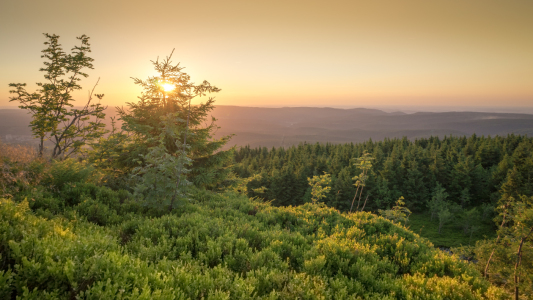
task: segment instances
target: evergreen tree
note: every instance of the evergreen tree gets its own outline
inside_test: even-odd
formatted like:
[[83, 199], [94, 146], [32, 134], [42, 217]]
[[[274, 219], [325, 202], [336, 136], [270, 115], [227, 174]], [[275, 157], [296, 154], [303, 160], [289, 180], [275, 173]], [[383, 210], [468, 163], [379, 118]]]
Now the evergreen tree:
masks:
[[[135, 166], [131, 162], [137, 161], [150, 152], [150, 148], [159, 146], [160, 142], [152, 138], [163, 135], [163, 145], [167, 154], [176, 158], [186, 151], [187, 157], [191, 160], [190, 171], [187, 178], [197, 186], [214, 187], [229, 174], [228, 166], [232, 158], [232, 151], [219, 151], [229, 139], [229, 135], [215, 141], [212, 136], [217, 128], [213, 117], [208, 121], [209, 112], [214, 108], [214, 98], [210, 97], [206, 102], [191, 106], [191, 101], [195, 98], [219, 92], [218, 88], [205, 81], [200, 84], [191, 83], [190, 76], [177, 64], [172, 64], [171, 55], [162, 60], [151, 61], [158, 75], [144, 80], [134, 78], [134, 83], [144, 89], [137, 103], [128, 103], [129, 109], [118, 108], [123, 124], [123, 130], [128, 133], [130, 137], [128, 146], [130, 155], [128, 166]], [[140, 164], [148, 163], [141, 159]]]
[[[291, 206], [304, 203], [304, 195], [312, 196], [307, 184], [307, 178], [327, 172], [332, 175], [332, 192], [324, 201], [340, 210], [349, 210], [350, 203], [344, 204], [340, 199], [356, 192], [356, 187], [347, 183], [346, 178], [362, 172], [351, 158], [360, 156], [366, 151], [373, 149], [372, 169], [367, 172], [365, 189], [361, 197], [363, 204], [367, 194], [373, 195], [365, 207], [374, 211], [390, 207], [394, 200], [403, 195], [406, 199], [407, 206], [414, 211], [423, 209], [426, 201], [431, 197], [430, 192], [435, 190], [437, 185], [449, 194], [448, 199], [460, 205], [449, 204], [450, 213], [457, 214], [462, 204], [463, 209], [484, 205], [488, 207], [493, 206], [501, 198], [502, 186], [508, 179], [508, 172], [514, 168], [514, 161], [525, 167], [517, 168], [515, 175], [507, 185], [511, 184], [523, 194], [533, 193], [529, 171], [533, 158], [527, 156], [533, 143], [530, 138], [526, 139], [516, 136], [487, 138], [478, 136], [469, 138], [446, 137], [441, 140], [437, 136], [412, 142], [406, 139], [385, 139], [379, 142], [337, 145], [329, 144], [325, 145], [303, 143], [297, 146], [269, 150], [265, 148], [252, 149], [244, 147], [236, 157], [235, 173], [242, 173], [248, 176], [267, 170], [267, 182], [278, 181], [281, 186], [292, 179], [280, 180], [272, 177], [271, 168], [281, 169], [292, 164], [295, 181], [294, 185], [271, 192], [265, 199], [290, 199]], [[511, 154], [500, 157], [500, 153], [506, 153], [505, 147], [510, 148]], [[520, 178], [521, 187], [511, 182]], [[283, 172], [279, 175], [285, 178], [287, 174]], [[433, 218], [438, 217], [438, 212], [434, 212]], [[485, 157], [491, 162], [484, 163]]]

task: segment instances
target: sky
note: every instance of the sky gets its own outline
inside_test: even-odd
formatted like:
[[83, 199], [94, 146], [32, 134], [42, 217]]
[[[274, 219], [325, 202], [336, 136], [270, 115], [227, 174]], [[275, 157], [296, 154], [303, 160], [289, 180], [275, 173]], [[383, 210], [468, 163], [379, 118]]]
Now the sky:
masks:
[[75, 37], [86, 33], [90, 38], [94, 68], [81, 83], [85, 90], [74, 95], [81, 105], [87, 98], [87, 91], [101, 78], [95, 92], [105, 94], [103, 105], [120, 106], [136, 101], [141, 90], [133, 84], [132, 76], [143, 79], [155, 75], [150, 61], [168, 56], [174, 48], [173, 62], [179, 63], [195, 82], [208, 81], [222, 90], [216, 97], [216, 104], [245, 106], [414, 107], [488, 107], [533, 109], [533, 1], [529, 0], [400, 0], [330, 0], [326, 1], [300, 0], [269, 1], [239, 0], [152, 1], [74, 0], [0, 0], [0, 107], [17, 104], [9, 101], [9, 83], [28, 83], [28, 90], [34, 91], [36, 82], [43, 82], [41, 51], [45, 48], [43, 33], [58, 34], [65, 51], [76, 44]]

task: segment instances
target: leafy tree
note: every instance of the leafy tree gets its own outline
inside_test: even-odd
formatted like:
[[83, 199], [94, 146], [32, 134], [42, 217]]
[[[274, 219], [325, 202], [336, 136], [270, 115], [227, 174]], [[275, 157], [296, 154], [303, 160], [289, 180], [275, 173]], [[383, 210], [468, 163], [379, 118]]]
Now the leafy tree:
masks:
[[438, 232], [440, 235], [442, 227], [446, 224], [450, 222], [453, 218], [454, 217], [449, 208], [445, 207], [438, 212], [439, 223], [439, 227]]
[[510, 197], [503, 200], [498, 208], [499, 214], [496, 220], [501, 222], [498, 226], [498, 236], [496, 239], [480, 241], [475, 246], [474, 251], [478, 260], [478, 266], [489, 280], [496, 284], [500, 284], [513, 291], [514, 299], [520, 299], [520, 293], [529, 299], [533, 296], [533, 199], [526, 196], [522, 196], [517, 199]]
[[331, 175], [327, 173], [324, 172], [324, 174], [319, 176], [313, 176], [312, 178], [308, 178], [309, 185], [311, 186], [311, 198], [313, 202], [314, 203], [315, 203], [326, 197], [326, 195], [332, 187], [328, 186], [331, 184]]
[[[372, 162], [373, 158], [372, 158], [370, 153], [365, 150], [362, 156], [356, 159], [354, 166], [361, 170], [360, 175], [355, 176], [351, 179], [356, 181], [354, 185], [358, 188], [357, 189], [351, 204], [350, 211], [351, 213], [356, 198], [358, 198], [358, 204], [356, 210], [359, 210], [360, 203], [363, 190], [365, 186], [366, 181], [368, 178], [367, 172], [372, 168]], [[366, 203], [366, 199], [362, 209], [363, 210]], [[368, 200], [368, 195], [367, 198]]]
[[89, 97], [83, 108], [74, 108], [72, 93], [81, 89], [79, 82], [88, 76], [85, 69], [93, 69], [92, 59], [87, 55], [90, 51], [89, 37], [83, 35], [76, 38], [81, 42], [81, 46], [76, 46], [72, 49], [70, 54], [65, 53], [59, 43], [59, 35], [44, 34], [48, 40], [44, 44], [49, 46], [41, 52], [45, 53], [41, 57], [47, 59], [44, 63], [45, 67], [39, 70], [45, 72], [46, 83], [37, 83], [38, 89], [32, 94], [25, 89], [26, 83], [12, 83], [8, 85], [14, 89], [9, 92], [16, 95], [9, 100], [21, 102], [20, 108], [29, 110], [32, 114], [31, 128], [34, 136], [40, 140], [39, 147], [39, 156], [43, 156], [45, 141], [50, 140], [53, 144], [52, 158], [67, 157], [81, 150], [87, 142], [101, 137], [105, 131], [102, 121], [106, 115], [102, 112], [107, 108], [98, 103], [92, 103], [93, 95], [101, 100], [104, 95], [100, 94], [93, 94], [96, 86], [89, 92]]
[[404, 199], [405, 198], [401, 197], [394, 203], [397, 204], [391, 208], [393, 209], [383, 210], [378, 210], [381, 215], [385, 218], [390, 220], [394, 223], [401, 223], [399, 222], [407, 223], [411, 212], [407, 207], [406, 209]]
[[[532, 285], [533, 280], [531, 272], [532, 271], [531, 264], [531, 253], [533, 234], [533, 199], [530, 201], [524, 196], [521, 202], [517, 203], [515, 208], [516, 212], [513, 226], [510, 233], [511, 237], [511, 241], [516, 241], [518, 245], [516, 252], [513, 274], [515, 295], [515, 300], [519, 300], [519, 290], [522, 282], [520, 282], [522, 274], [526, 275], [528, 280], [523, 285], [530, 288], [527, 290], [528, 296], [533, 296]], [[524, 252], [528, 252], [526, 257], [529, 268], [524, 269], [522, 262]]]
[[251, 187], [250, 184], [252, 181], [256, 181], [261, 180], [261, 174], [255, 174], [249, 177], [245, 178], [241, 178], [237, 176], [232, 172], [228, 178], [231, 183], [228, 189], [240, 194], [247, 195], [250, 189], [253, 193], [261, 194], [266, 191], [266, 187], [263, 186], [256, 188]]
[[432, 221], [434, 217], [438, 216], [439, 212], [445, 207], [447, 206], [446, 201], [448, 194], [446, 193], [446, 189], [439, 184], [441, 183], [437, 183], [436, 188], [435, 186], [434, 193], [432, 199], [428, 202], [427, 206], [429, 210], [431, 217], [430, 217]]

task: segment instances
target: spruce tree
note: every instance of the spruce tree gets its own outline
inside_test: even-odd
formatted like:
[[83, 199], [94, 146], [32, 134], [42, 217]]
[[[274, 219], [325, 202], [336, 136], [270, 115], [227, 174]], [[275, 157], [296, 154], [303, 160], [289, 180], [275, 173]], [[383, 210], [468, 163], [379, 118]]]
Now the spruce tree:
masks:
[[[195, 84], [179, 64], [173, 64], [171, 60], [172, 54], [162, 60], [151, 61], [158, 75], [142, 80], [134, 77], [134, 83], [140, 86], [143, 90], [138, 102], [130, 102], [127, 109], [117, 108], [122, 122], [122, 128], [129, 136], [128, 147], [129, 159], [126, 163], [140, 179], [138, 191], [148, 191], [144, 186], [144, 177], [150, 174], [161, 177], [160, 182], [172, 178], [175, 187], [171, 193], [166, 196], [171, 198], [169, 208], [172, 209], [178, 193], [187, 181], [203, 187], [214, 187], [226, 177], [229, 172], [228, 166], [232, 158], [233, 150], [225, 151], [220, 151], [230, 138], [230, 135], [217, 140], [212, 137], [217, 127], [215, 123], [216, 119], [208, 116], [214, 107], [214, 98], [210, 97], [204, 102], [192, 105], [192, 100], [196, 98], [219, 92], [221, 90], [204, 80], [201, 84]], [[165, 157], [173, 157], [164, 161], [172, 162], [175, 173], [161, 172], [154, 174], [145, 168], [151, 165], [155, 168], [154, 162], [161, 161]]]

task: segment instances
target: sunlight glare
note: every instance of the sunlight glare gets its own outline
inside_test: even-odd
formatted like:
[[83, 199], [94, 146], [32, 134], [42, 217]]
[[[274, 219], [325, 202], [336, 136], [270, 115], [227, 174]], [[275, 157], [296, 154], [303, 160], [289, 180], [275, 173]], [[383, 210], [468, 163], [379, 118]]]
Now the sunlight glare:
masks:
[[161, 84], [161, 85], [166, 92], [171, 91], [175, 89], [175, 86], [171, 84], [167, 83], [165, 83]]

